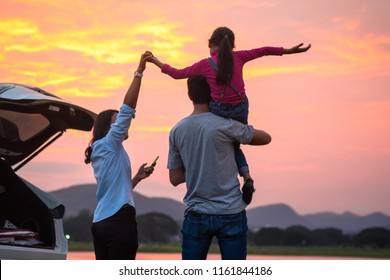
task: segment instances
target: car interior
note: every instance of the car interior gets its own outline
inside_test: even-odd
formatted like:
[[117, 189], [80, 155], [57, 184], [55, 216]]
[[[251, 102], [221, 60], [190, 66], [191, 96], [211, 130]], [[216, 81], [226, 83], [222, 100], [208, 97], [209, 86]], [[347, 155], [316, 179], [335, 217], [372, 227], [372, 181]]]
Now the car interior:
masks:
[[[26, 182], [16, 175], [9, 164], [2, 158], [0, 158], [0, 218], [2, 222], [0, 230], [5, 234], [14, 231], [16, 229], [33, 231], [35, 240], [32, 240], [31, 235], [21, 236], [13, 236], [13, 241], [8, 238], [0, 238], [1, 243], [5, 242], [9, 245], [33, 246], [46, 247], [50, 248], [55, 246], [55, 235], [53, 219], [53, 215], [55, 211], [50, 210], [34, 193], [31, 189], [26, 186]], [[4, 228], [5, 224], [12, 225], [12, 227]]]

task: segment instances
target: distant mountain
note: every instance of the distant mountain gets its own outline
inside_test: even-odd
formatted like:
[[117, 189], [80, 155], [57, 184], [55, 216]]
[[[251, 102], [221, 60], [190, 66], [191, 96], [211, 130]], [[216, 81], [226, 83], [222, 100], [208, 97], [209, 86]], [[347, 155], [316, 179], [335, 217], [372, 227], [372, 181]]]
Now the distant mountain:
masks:
[[[80, 211], [85, 209], [93, 212], [97, 204], [96, 197], [97, 184], [86, 184], [84, 185], [78, 185], [58, 190], [50, 193], [52, 195], [56, 197], [62, 201], [65, 207], [65, 218], [75, 216], [77, 216]], [[185, 205], [181, 202], [169, 198], [147, 197], [140, 194], [135, 191], [134, 194], [134, 198], [136, 206], [137, 215], [140, 215], [151, 212], [156, 212], [165, 214], [177, 221], [182, 221], [185, 208]]]
[[292, 225], [300, 225], [304, 226], [308, 228], [312, 228], [314, 224], [312, 224], [301, 216], [296, 213], [292, 208], [287, 205], [283, 204], [272, 204], [274, 205], [262, 206], [247, 210], [248, 226], [252, 229], [258, 229], [264, 227], [271, 227], [286, 228]]
[[88, 184], [86, 185], [79, 185], [70, 187], [51, 192], [49, 193], [63, 202], [65, 209], [65, 218], [71, 217], [73, 216], [77, 216], [80, 211], [85, 209], [93, 212], [97, 204], [96, 199], [96, 184]]
[[377, 227], [381, 227], [390, 228], [390, 217], [385, 215], [382, 213], [374, 213], [364, 216], [359, 216], [354, 214], [350, 212], [346, 212], [342, 214], [337, 214], [330, 212], [321, 212], [323, 213], [310, 214], [302, 216], [305, 220], [311, 224], [311, 228], [328, 227], [333, 227], [337, 228], [342, 229], [347, 232], [357, 232], [364, 228]]
[[[365, 216], [361, 216], [348, 212], [342, 214], [338, 214], [331, 212], [324, 212], [312, 214], [302, 215], [297, 214], [290, 206], [283, 204], [275, 204], [271, 205], [258, 207], [247, 210], [248, 224], [249, 228], [255, 231], [263, 227], [276, 227], [284, 229], [293, 225], [300, 225], [309, 229], [328, 228], [332, 227], [337, 228], [346, 233], [356, 233], [366, 228], [375, 227], [381, 227], [390, 228], [390, 217], [380, 213], [374, 213]], [[93, 213], [96, 206], [96, 184], [88, 184], [84, 185], [79, 185], [51, 192], [51, 194], [61, 200], [66, 207], [65, 218], [73, 216], [77, 216], [80, 211], [86, 209]], [[157, 197], [146, 197], [134, 191], [134, 197], [138, 215], [154, 212], [162, 213], [171, 217], [180, 224], [183, 220], [183, 214], [186, 208], [183, 203], [173, 199]]]

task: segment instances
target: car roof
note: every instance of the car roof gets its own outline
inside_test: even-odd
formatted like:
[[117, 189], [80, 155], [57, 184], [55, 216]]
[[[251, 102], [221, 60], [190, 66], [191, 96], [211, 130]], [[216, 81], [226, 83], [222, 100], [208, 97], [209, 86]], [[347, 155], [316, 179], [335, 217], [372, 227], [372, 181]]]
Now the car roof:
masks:
[[0, 83], [0, 156], [7, 160], [11, 166], [25, 159], [35, 152], [44, 144], [57, 135], [60, 135], [68, 129], [87, 131], [92, 129], [96, 115], [94, 112], [68, 102], [42, 89], [25, 85], [13, 83]]

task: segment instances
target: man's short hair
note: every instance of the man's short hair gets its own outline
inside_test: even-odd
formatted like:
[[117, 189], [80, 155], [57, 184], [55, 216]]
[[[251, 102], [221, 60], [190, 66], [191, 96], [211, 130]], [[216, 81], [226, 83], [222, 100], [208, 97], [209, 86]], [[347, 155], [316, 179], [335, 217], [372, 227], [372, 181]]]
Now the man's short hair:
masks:
[[195, 104], [207, 104], [211, 101], [209, 84], [204, 76], [195, 76], [188, 78], [187, 82], [189, 99], [190, 98], [193, 102]]

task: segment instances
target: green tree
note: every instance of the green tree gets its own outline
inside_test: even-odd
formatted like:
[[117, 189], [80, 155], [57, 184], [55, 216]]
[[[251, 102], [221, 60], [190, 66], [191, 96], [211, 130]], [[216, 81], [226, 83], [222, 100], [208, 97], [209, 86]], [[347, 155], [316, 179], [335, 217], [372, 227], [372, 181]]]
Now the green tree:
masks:
[[92, 222], [92, 213], [85, 209], [86, 210], [81, 210], [77, 216], [65, 219], [63, 224], [64, 226], [64, 233], [70, 236], [70, 240], [74, 241], [83, 242], [91, 242], [92, 240], [91, 226]]
[[334, 228], [326, 228], [324, 229], [317, 229], [312, 231], [313, 244], [315, 245], [322, 246], [333, 246], [342, 245], [345, 241], [345, 237], [342, 232], [341, 230]]
[[374, 228], [370, 228], [362, 230], [355, 238], [355, 242], [354, 242], [356, 246], [369, 246], [381, 248], [389, 248], [390, 246], [390, 230], [388, 230], [382, 227], [372, 227]]
[[312, 243], [312, 235], [311, 231], [306, 228], [302, 226], [290, 226], [283, 232], [282, 237], [282, 244], [288, 246], [304, 246], [311, 245]]
[[274, 227], [270, 227], [268, 228], [262, 228], [257, 232], [255, 233], [253, 238], [254, 242], [255, 245], [260, 246], [266, 245], [267, 246], [276, 246], [281, 245], [282, 241], [282, 236], [284, 231], [282, 229]]
[[152, 212], [137, 217], [138, 231], [138, 237], [140, 243], [166, 243], [180, 240], [179, 233], [179, 227], [177, 223], [170, 217], [166, 215], [159, 213]]

